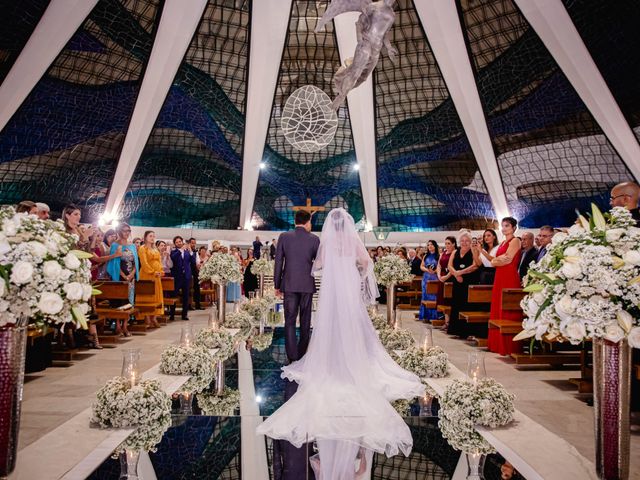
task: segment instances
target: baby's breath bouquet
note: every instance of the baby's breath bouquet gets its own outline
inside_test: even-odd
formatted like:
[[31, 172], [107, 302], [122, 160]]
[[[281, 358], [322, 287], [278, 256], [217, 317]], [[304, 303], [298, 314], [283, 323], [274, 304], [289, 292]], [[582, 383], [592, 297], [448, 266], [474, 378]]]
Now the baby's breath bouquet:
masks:
[[370, 318], [375, 329], [380, 331], [390, 329], [392, 328], [388, 323], [385, 316], [381, 314], [377, 313], [370, 313]]
[[188, 347], [180, 345], [170, 345], [165, 348], [161, 355], [160, 372], [171, 375], [190, 375], [191, 377], [182, 387], [184, 391], [195, 392], [200, 392], [209, 387], [215, 376], [215, 365], [216, 359], [209, 351], [206, 347], [197, 345]]
[[97, 392], [96, 399], [92, 406], [92, 415], [91, 422], [101, 428], [137, 428], [115, 451], [115, 455], [126, 449], [133, 450], [155, 451], [155, 447], [161, 440], [163, 435], [171, 425], [171, 399], [162, 389], [160, 383], [155, 380], [146, 380], [131, 388], [129, 380], [122, 377], [115, 377], [110, 380]]
[[229, 282], [238, 282], [242, 281], [243, 277], [238, 260], [232, 254], [218, 253], [214, 253], [201, 267], [199, 271], [199, 280], [201, 283], [209, 280], [213, 283], [220, 284], [225, 284]]
[[234, 415], [236, 410], [240, 408], [240, 399], [241, 395], [239, 390], [225, 388], [222, 394], [204, 392], [198, 395], [197, 398], [198, 405], [201, 409], [204, 415], [211, 416], [230, 416]]
[[257, 351], [263, 351], [270, 347], [272, 343], [273, 337], [273, 332], [266, 332], [266, 333], [255, 335], [251, 338], [251, 348]]
[[35, 216], [24, 213], [16, 213], [13, 207], [5, 206], [0, 208], [0, 327], [28, 321], [39, 324], [46, 323], [57, 324], [74, 323], [79, 327], [86, 328], [86, 314], [89, 310], [88, 302], [92, 294], [100, 292], [92, 289], [89, 260], [92, 254], [74, 249], [79, 237], [66, 233], [63, 223], [39, 219]]
[[440, 378], [448, 375], [449, 367], [448, 356], [442, 348], [438, 346], [429, 347], [425, 350], [416, 347], [412, 347], [406, 350], [399, 359], [398, 363], [403, 368], [415, 374], [421, 378]]
[[473, 428], [478, 425], [494, 428], [506, 425], [513, 420], [515, 396], [507, 392], [503, 386], [490, 377], [478, 380], [477, 385], [469, 381], [455, 380], [448, 385], [440, 399], [439, 426], [443, 436], [454, 449], [469, 453], [489, 454], [495, 452], [494, 448]]
[[223, 361], [232, 356], [235, 351], [236, 345], [235, 339], [231, 334], [224, 330], [201, 329], [197, 334], [195, 341], [196, 345], [203, 346], [210, 350], [214, 349], [218, 349], [214, 356], [216, 360]]
[[381, 342], [387, 351], [400, 350], [406, 350], [415, 344], [414, 340], [410, 332], [404, 329], [385, 329], [379, 331], [379, 337]]
[[251, 272], [255, 275], [267, 275], [272, 276], [274, 273], [274, 267], [275, 263], [267, 258], [262, 258], [253, 261], [251, 267]]
[[377, 282], [382, 285], [387, 285], [401, 283], [411, 281], [413, 277], [412, 278], [410, 267], [407, 261], [396, 255], [387, 255], [377, 261], [374, 266], [374, 271]]

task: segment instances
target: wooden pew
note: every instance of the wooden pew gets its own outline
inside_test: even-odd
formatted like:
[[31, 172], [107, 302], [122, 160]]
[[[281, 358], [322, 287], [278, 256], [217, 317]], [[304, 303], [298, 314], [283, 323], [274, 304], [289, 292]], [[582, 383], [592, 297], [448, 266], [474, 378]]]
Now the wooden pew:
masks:
[[116, 343], [120, 340], [115, 335], [106, 335], [104, 331], [104, 324], [106, 320], [123, 320], [128, 321], [131, 316], [139, 313], [133, 305], [124, 309], [113, 306], [114, 303], [128, 303], [128, 282], [123, 282], [103, 281], [95, 286], [102, 292], [95, 297], [96, 303], [95, 313], [99, 321], [96, 325], [101, 343]]
[[[467, 301], [470, 303], [486, 305], [490, 305], [492, 297], [492, 285], [470, 285], [468, 291], [468, 297]], [[469, 323], [487, 323], [489, 318], [489, 311], [461, 311], [459, 314], [459, 318]]]
[[[520, 344], [513, 345], [512, 338], [522, 330], [522, 320], [498, 319], [491, 319], [488, 326], [489, 330], [489, 340], [488, 345], [490, 350], [501, 355], [508, 355], [521, 352]], [[503, 289], [502, 298], [502, 311], [513, 311], [522, 312], [520, 304], [521, 300], [527, 294], [521, 289], [518, 288], [514, 289]]]
[[[136, 283], [135, 294], [135, 307], [144, 317], [153, 316], [155, 311], [163, 305], [155, 300], [155, 282], [150, 280], [141, 280]], [[154, 327], [149, 327], [145, 324], [141, 325], [132, 325], [132, 331], [137, 332], [146, 332], [146, 330]]]
[[161, 278], [163, 293], [163, 300], [165, 308], [169, 308], [170, 312], [169, 320], [172, 321], [174, 320], [175, 310], [177, 303], [177, 298], [174, 296], [175, 288], [174, 278], [165, 276]]
[[[427, 285], [426, 290], [427, 295], [437, 295], [440, 287], [440, 281], [436, 280], [430, 280], [432, 281], [427, 281]], [[425, 300], [420, 303], [426, 307], [424, 308], [431, 309], [437, 309], [437, 300]]]
[[404, 291], [396, 291], [395, 297], [396, 299], [396, 303], [395, 308], [401, 310], [412, 310], [419, 309], [422, 295], [421, 286], [421, 277], [415, 277], [412, 281], [399, 284], [396, 286], [405, 289]]

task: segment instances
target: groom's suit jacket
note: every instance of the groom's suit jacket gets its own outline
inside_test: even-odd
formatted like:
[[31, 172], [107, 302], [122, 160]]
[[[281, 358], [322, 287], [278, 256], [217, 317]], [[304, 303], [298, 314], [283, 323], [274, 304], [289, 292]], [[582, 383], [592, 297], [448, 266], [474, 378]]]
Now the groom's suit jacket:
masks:
[[317, 253], [320, 241], [317, 236], [307, 232], [303, 227], [296, 227], [295, 230], [281, 234], [278, 240], [275, 259], [274, 280], [274, 287], [284, 292], [312, 293], [316, 291], [314, 278], [311, 274], [312, 265]]

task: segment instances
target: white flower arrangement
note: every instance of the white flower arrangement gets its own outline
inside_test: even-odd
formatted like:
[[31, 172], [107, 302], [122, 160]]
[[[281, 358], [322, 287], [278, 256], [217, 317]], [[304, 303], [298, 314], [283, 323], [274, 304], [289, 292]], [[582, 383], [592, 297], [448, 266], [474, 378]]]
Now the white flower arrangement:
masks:
[[244, 329], [251, 328], [258, 325], [257, 321], [251, 314], [244, 310], [240, 310], [236, 312], [231, 312], [226, 314], [224, 324], [223, 324], [225, 328], [236, 329]]
[[92, 406], [92, 415], [91, 422], [102, 428], [128, 428], [135, 427], [136, 429], [125, 441], [116, 448], [115, 454], [127, 449], [136, 450], [155, 451], [155, 447], [161, 440], [163, 435], [171, 425], [171, 398], [163, 391], [159, 382], [155, 380], [146, 380], [131, 388], [128, 379], [121, 377], [115, 377], [110, 380], [97, 392], [96, 399]]
[[253, 261], [251, 267], [251, 272], [255, 275], [262, 275], [273, 276], [275, 263], [267, 258], [262, 258]]
[[390, 403], [400, 416], [405, 417], [410, 415], [410, 401], [405, 399], [399, 399], [392, 402]]
[[89, 253], [74, 249], [78, 239], [76, 235], [67, 234], [62, 223], [48, 220], [40, 220], [36, 216], [23, 213], [16, 213], [13, 207], [5, 206], [0, 208], [0, 327], [28, 321], [39, 324], [46, 323], [57, 324], [74, 323], [79, 327], [86, 328], [86, 314], [89, 310], [88, 302], [92, 294], [100, 292], [92, 289], [89, 263], [87, 259], [93, 256]]
[[204, 393], [198, 394], [197, 399], [198, 405], [201, 409], [204, 415], [211, 416], [233, 416], [235, 412], [240, 406], [240, 401], [241, 395], [239, 390], [226, 388], [221, 395], [213, 393]]
[[161, 355], [160, 371], [165, 374], [174, 375], [191, 375], [191, 378], [183, 385], [182, 390], [190, 392], [200, 392], [209, 387], [215, 376], [215, 365], [216, 359], [205, 346], [193, 346], [187, 347], [180, 345], [170, 345], [165, 348]]
[[201, 267], [199, 271], [199, 279], [201, 283], [209, 280], [213, 283], [220, 284], [225, 284], [229, 282], [238, 282], [242, 281], [243, 277], [238, 260], [232, 254], [218, 253], [214, 253]]
[[401, 283], [411, 281], [413, 277], [412, 278], [410, 267], [407, 261], [396, 255], [387, 255], [377, 261], [374, 266], [374, 271], [377, 282], [382, 285], [387, 285]]
[[271, 332], [255, 335], [250, 339], [251, 343], [251, 348], [255, 350], [260, 352], [265, 350], [271, 346], [273, 338], [273, 333]]
[[415, 347], [409, 348], [401, 356], [398, 363], [401, 367], [415, 374], [421, 378], [439, 378], [447, 376], [449, 371], [449, 365], [448, 356], [442, 348], [438, 346], [432, 346], [425, 350]]
[[275, 296], [267, 296], [255, 298], [245, 302], [241, 304], [241, 310], [243, 310], [250, 314], [255, 320], [255, 321], [259, 323], [260, 319], [263, 315], [266, 316], [267, 314], [275, 304], [277, 300]]
[[381, 342], [387, 351], [402, 350], [406, 350], [415, 344], [413, 337], [409, 331], [404, 329], [385, 329], [379, 331], [379, 337]]
[[575, 345], [589, 338], [603, 338], [616, 343], [626, 337], [632, 347], [640, 349], [640, 229], [636, 227], [630, 212], [623, 208], [617, 207], [604, 215], [592, 204], [592, 216], [589, 222], [581, 215], [578, 223], [570, 228], [568, 234], [556, 234], [547, 253], [538, 264], [532, 264], [527, 275], [525, 291], [529, 293], [521, 302], [525, 318], [522, 331], [513, 340], [520, 340], [533, 337], [540, 339], [544, 337], [565, 339]]
[[224, 330], [201, 329], [197, 334], [195, 340], [196, 345], [205, 347], [210, 350], [213, 349], [218, 349], [214, 356], [216, 361], [224, 361], [233, 355], [236, 349], [236, 343], [233, 335]]
[[369, 316], [372, 322], [374, 329], [380, 331], [390, 329], [392, 328], [388, 323], [385, 316], [381, 314], [371, 312]]
[[491, 378], [485, 378], [478, 381], [476, 386], [471, 381], [455, 380], [448, 385], [440, 399], [439, 426], [443, 436], [454, 449], [469, 453], [491, 454], [495, 452], [494, 448], [473, 428], [478, 425], [494, 428], [506, 425], [513, 420], [515, 396], [507, 391], [502, 385]]
[[272, 311], [268, 313], [267, 318], [266, 325], [271, 327], [275, 327], [281, 325], [283, 322], [283, 312], [278, 312]]

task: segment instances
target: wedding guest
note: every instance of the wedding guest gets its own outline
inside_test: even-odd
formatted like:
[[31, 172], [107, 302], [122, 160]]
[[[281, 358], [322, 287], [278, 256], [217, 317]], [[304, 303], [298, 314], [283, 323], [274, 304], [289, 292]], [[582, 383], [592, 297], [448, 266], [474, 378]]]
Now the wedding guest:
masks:
[[408, 263], [409, 263], [407, 252], [407, 249], [404, 247], [399, 247], [395, 249], [395, 254], [399, 256]]
[[27, 213], [31, 215], [37, 215], [38, 211], [37, 205], [33, 202], [28, 200], [24, 200], [24, 201], [19, 202], [16, 207], [16, 213]]
[[[438, 281], [437, 270], [440, 255], [438, 251], [438, 247], [435, 240], [429, 240], [427, 243], [427, 254], [423, 256], [420, 266], [421, 271], [423, 272], [422, 281], [422, 301], [435, 301], [438, 296], [435, 294], [427, 294], [427, 285], [429, 281]], [[437, 311], [435, 308], [431, 309], [427, 309], [425, 305], [421, 303], [419, 314], [419, 319], [423, 321], [430, 321], [437, 318]]]
[[258, 290], [259, 286], [258, 276], [251, 272], [251, 267], [255, 259], [253, 255], [253, 249], [249, 248], [247, 252], [247, 257], [243, 263], [244, 268], [243, 281], [243, 286], [244, 294], [248, 297], [250, 292], [254, 292]]
[[135, 237], [133, 240], [133, 245], [134, 243], [135, 247], [139, 249], [143, 242], [142, 238], [138, 237]]
[[204, 263], [208, 260], [210, 256], [208, 251], [207, 250], [206, 246], [200, 246], [198, 249], [198, 259], [199, 257], [198, 266], [198, 270], [201, 270], [200, 269]]
[[275, 260], [276, 251], [277, 247], [276, 238], [272, 239], [271, 245], [269, 251], [269, 255], [271, 260]]
[[518, 267], [520, 263], [521, 251], [521, 240], [514, 236], [517, 228], [517, 220], [512, 217], [504, 217], [501, 223], [501, 230], [505, 239], [500, 245], [492, 262], [496, 268], [496, 272], [492, 292], [492, 297], [490, 315], [489, 319], [497, 319], [518, 320], [522, 318], [520, 312], [514, 311], [502, 311], [502, 297], [503, 289], [508, 288], [520, 288], [521, 282], [518, 272]]
[[138, 250], [140, 262], [140, 272], [139, 276], [140, 280], [154, 281], [154, 301], [157, 305], [156, 309], [144, 318], [147, 326], [159, 328], [160, 326], [157, 321], [157, 317], [164, 315], [164, 298], [161, 278], [164, 274], [160, 252], [155, 244], [155, 232], [151, 231], [145, 231], [143, 238], [143, 243]]
[[[181, 316], [182, 320], [189, 320], [188, 315], [190, 300], [190, 286], [192, 274], [191, 269], [191, 254], [189, 244], [184, 242], [182, 236], [175, 236], [173, 240], [174, 248], [170, 254], [173, 265], [171, 271], [174, 281], [175, 290], [174, 293], [176, 298], [180, 292], [182, 296], [182, 312]], [[171, 315], [172, 319], [175, 314], [175, 306], [172, 306]]]
[[498, 238], [496, 232], [492, 229], [486, 229], [483, 234], [482, 241], [477, 243], [474, 252], [474, 260], [476, 264], [480, 269], [479, 276], [479, 284], [484, 285], [492, 285], [495, 277], [495, 267], [492, 266], [491, 262], [496, 255], [498, 248]]
[[[227, 302], [232, 303], [236, 302], [240, 299], [242, 295], [240, 282], [229, 282], [227, 285]], [[240, 254], [237, 247], [232, 246], [230, 250], [230, 254], [235, 258], [238, 263], [238, 268], [241, 269], [243, 260]], [[255, 249], [254, 251], [254, 257], [255, 255]]]
[[93, 232], [93, 225], [81, 225], [81, 212], [80, 208], [70, 203], [69, 205], [65, 206], [62, 213], [62, 219], [67, 233], [73, 234], [78, 236], [78, 240], [76, 246], [77, 250], [89, 251], [89, 239]]
[[[112, 281], [124, 281], [128, 283], [128, 301], [130, 305], [135, 305], [135, 281], [139, 279], [140, 266], [139, 262], [137, 249], [133, 243], [129, 240], [131, 232], [131, 228], [127, 223], [121, 222], [115, 229], [117, 237], [116, 241], [112, 243], [110, 250], [110, 254], [115, 253], [120, 246], [122, 255], [107, 262], [107, 269]], [[128, 330], [128, 321], [120, 320], [116, 322], [116, 334], [127, 337], [131, 336]]]
[[385, 254], [384, 250], [382, 246], [378, 246], [376, 250], [376, 261], [382, 258]]
[[192, 254], [191, 257], [191, 268], [193, 284], [193, 298], [195, 305], [195, 310], [201, 310], [201, 303], [200, 286], [198, 274], [199, 270], [199, 266], [200, 258], [197, 252], [197, 242], [195, 238], [190, 238], [188, 241]]
[[439, 259], [436, 271], [437, 278], [441, 283], [439, 287], [435, 304], [440, 305], [444, 303], [444, 283], [453, 281], [452, 275], [449, 272], [448, 267], [450, 259], [457, 246], [457, 242], [455, 236], [446, 236], [444, 244], [444, 248], [440, 253]]
[[521, 258], [518, 268], [518, 272], [521, 280], [525, 277], [528, 271], [529, 267], [532, 262], [535, 262], [538, 255], [538, 252], [534, 245], [534, 237], [533, 233], [529, 232], [522, 233], [521, 243], [522, 247]]
[[554, 235], [554, 228], [548, 225], [540, 227], [537, 239], [538, 237], [538, 246], [539, 244], [538, 254], [536, 258], [536, 262], [540, 262], [540, 261], [544, 256], [547, 252], [547, 248], [550, 244]]
[[449, 335], [456, 335], [466, 339], [468, 335], [466, 323], [458, 318], [459, 312], [465, 310], [468, 304], [468, 286], [477, 283], [477, 274], [478, 266], [474, 263], [473, 254], [471, 247], [471, 236], [468, 231], [464, 231], [460, 235], [458, 239], [459, 246], [452, 255], [449, 261], [448, 269], [453, 278], [453, 289], [451, 305], [451, 310], [447, 332]]
[[259, 236], [256, 236], [256, 238], [252, 245], [253, 247], [254, 253], [254, 257], [256, 260], [261, 258], [261, 249], [263, 245], [261, 241], [260, 240]]
[[424, 272], [421, 270], [422, 258], [418, 257], [415, 249], [409, 249], [408, 254], [408, 261], [410, 262], [411, 272], [412, 275], [422, 277]]
[[640, 186], [633, 182], [625, 182], [617, 184], [611, 191], [610, 202], [611, 207], [623, 207], [630, 211], [634, 220], [636, 221], [636, 226], [640, 226], [640, 210], [638, 206], [640, 198]]
[[[120, 248], [112, 255], [108, 252], [107, 247], [104, 242], [104, 235], [100, 229], [96, 228], [93, 234], [90, 238], [90, 252], [94, 254], [90, 261], [92, 265], [91, 270], [92, 281], [103, 280], [110, 280], [106, 268], [107, 262], [114, 258], [120, 257], [122, 253]], [[116, 238], [114, 234], [112, 238]]]
[[160, 253], [164, 276], [171, 276], [171, 268], [173, 267], [173, 263], [171, 259], [169, 249], [165, 241], [161, 240], [156, 241], [156, 246]]
[[44, 220], [48, 220], [50, 217], [50, 207], [45, 203], [40, 202], [36, 202], [37, 211], [37, 215], [39, 219]]

